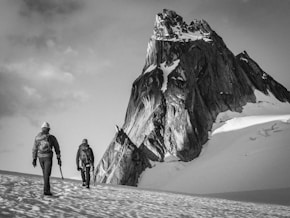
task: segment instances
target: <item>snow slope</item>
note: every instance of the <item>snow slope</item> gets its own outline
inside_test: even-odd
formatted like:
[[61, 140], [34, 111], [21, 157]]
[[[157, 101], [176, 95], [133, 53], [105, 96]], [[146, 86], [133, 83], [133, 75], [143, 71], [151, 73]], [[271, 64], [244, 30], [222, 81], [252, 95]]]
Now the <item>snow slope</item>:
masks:
[[278, 205], [261, 204], [249, 203], [225, 200], [221, 199], [170, 193], [144, 190], [130, 187], [99, 184], [95, 186], [91, 186], [90, 190], [82, 187], [80, 182], [69, 180], [51, 179], [51, 185], [52, 191], [55, 195], [51, 197], [43, 196], [42, 193], [43, 182], [42, 178], [23, 174], [13, 174], [0, 171], [0, 217], [101, 217], [103, 218], [108, 217], [121, 218], [126, 217], [130, 218], [149, 217], [174, 217], [247, 217], [251, 218], [264, 217], [286, 217], [290, 212], [290, 207]]
[[229, 111], [219, 114], [213, 127], [209, 141], [203, 147], [201, 155], [196, 159], [190, 162], [181, 162], [169, 156], [164, 163], [154, 163], [154, 167], [145, 171], [141, 176], [138, 187], [195, 194], [204, 194], [234, 192], [240, 192], [258, 190], [269, 190], [285, 188], [290, 188], [290, 175], [289, 171], [290, 161], [290, 104], [280, 102], [271, 95], [267, 96], [256, 90], [257, 104], [249, 103], [243, 107], [243, 113], [238, 113]]

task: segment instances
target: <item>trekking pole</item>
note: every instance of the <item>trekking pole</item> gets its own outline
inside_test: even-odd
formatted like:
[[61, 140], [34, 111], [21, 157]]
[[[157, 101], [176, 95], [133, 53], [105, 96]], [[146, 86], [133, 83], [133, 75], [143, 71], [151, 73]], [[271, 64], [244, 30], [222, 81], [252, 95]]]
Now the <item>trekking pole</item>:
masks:
[[96, 174], [94, 169], [93, 171], [93, 183], [95, 187], [96, 185]]
[[59, 166], [61, 175], [61, 179], [64, 179], [62, 171], [61, 166]]

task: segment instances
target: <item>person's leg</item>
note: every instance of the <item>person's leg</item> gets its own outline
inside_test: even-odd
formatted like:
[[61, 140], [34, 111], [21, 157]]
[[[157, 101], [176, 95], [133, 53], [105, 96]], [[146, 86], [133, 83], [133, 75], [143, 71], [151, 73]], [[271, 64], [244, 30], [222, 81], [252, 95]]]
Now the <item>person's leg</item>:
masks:
[[43, 158], [39, 158], [39, 163], [41, 167], [43, 175], [44, 177], [44, 162]]
[[83, 165], [81, 169], [81, 173], [82, 181], [84, 183], [82, 183], [84, 187], [86, 183], [85, 172], [85, 166]]
[[45, 159], [43, 158], [39, 158], [39, 162], [42, 170], [44, 183], [44, 184], [43, 188], [44, 194], [46, 190], [46, 186], [45, 181], [46, 183], [45, 178]]
[[90, 184], [90, 166], [86, 167], [86, 171], [85, 169], [86, 173], [86, 187], [89, 188]]
[[52, 166], [52, 158], [44, 158], [44, 194], [50, 195], [51, 194], [50, 189], [50, 178]]

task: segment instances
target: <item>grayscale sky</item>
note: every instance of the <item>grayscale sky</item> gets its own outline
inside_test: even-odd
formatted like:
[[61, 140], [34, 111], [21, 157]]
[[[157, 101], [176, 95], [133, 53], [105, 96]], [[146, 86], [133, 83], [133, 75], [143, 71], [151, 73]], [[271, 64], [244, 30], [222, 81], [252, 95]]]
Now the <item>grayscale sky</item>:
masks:
[[[43, 121], [48, 121], [51, 125], [51, 133], [56, 136], [61, 146], [64, 176], [69, 177], [80, 176], [76, 170], [75, 157], [77, 149], [83, 138], [87, 138], [95, 153], [97, 164], [115, 134], [114, 126], [123, 124], [133, 82], [141, 73], [145, 60], [147, 44], [152, 32], [156, 14], [164, 8], [174, 10], [188, 22], [194, 19], [205, 19], [210, 25], [224, 40], [228, 47], [235, 55], [245, 50], [260, 65], [262, 69], [290, 90], [290, 42], [290, 1], [284, 0], [128, 0], [0, 0], [0, 169], [29, 173], [41, 174], [40, 168], [33, 169], [31, 151], [34, 138], [39, 131]], [[59, 176], [56, 161], [53, 170], [53, 175]]]

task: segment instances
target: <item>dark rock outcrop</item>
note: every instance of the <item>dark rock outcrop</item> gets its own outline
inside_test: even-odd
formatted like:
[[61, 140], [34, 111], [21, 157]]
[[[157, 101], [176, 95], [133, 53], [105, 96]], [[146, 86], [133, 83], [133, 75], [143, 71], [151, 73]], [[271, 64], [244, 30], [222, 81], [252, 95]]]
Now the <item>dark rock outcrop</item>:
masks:
[[117, 127], [117, 133], [113, 141], [108, 148], [105, 153], [105, 154], [99, 163], [95, 173], [95, 177], [94, 180], [100, 183], [118, 184], [127, 185], [131, 185], [133, 186], [137, 184], [139, 175], [148, 167], [151, 167], [150, 163], [146, 156], [143, 152], [147, 152], [141, 148], [143, 147], [137, 148], [131, 141], [123, 130]]
[[246, 51], [245, 51], [237, 55], [237, 59], [239, 63], [239, 64], [246, 73], [248, 77], [254, 86], [254, 88], [262, 92], [267, 95], [268, 95], [270, 91], [279, 101], [284, 102], [290, 102], [290, 92], [284, 87], [276, 81], [268, 74], [262, 70], [256, 62], [250, 58]]
[[[115, 171], [110, 171], [111, 163], [116, 161], [116, 147], [121, 145], [114, 139], [104, 155], [97, 168], [97, 182], [132, 185], [136, 185], [140, 174], [146, 167], [150, 166], [149, 161], [163, 161], [166, 154], [174, 155], [182, 161], [189, 161], [195, 158], [200, 154], [203, 144], [207, 142], [209, 133], [218, 114], [227, 110], [241, 112], [244, 105], [248, 102], [256, 102], [254, 92], [255, 88], [266, 94], [270, 91], [281, 101], [290, 101], [289, 92], [261, 69], [245, 52], [236, 57], [226, 46], [221, 37], [218, 36], [204, 20], [194, 20], [188, 26], [181, 17], [172, 11], [165, 10], [156, 16], [153, 34], [149, 41], [145, 63], [142, 73], [133, 84], [124, 124], [122, 128], [128, 139], [122, 146], [130, 148], [123, 162], [115, 166]], [[132, 157], [134, 150], [141, 157], [142, 167], [137, 169]], [[108, 176], [102, 176], [104, 170]], [[104, 179], [110, 177], [116, 179]]]

